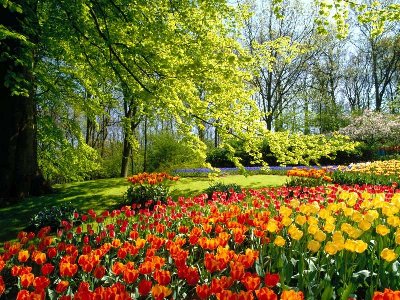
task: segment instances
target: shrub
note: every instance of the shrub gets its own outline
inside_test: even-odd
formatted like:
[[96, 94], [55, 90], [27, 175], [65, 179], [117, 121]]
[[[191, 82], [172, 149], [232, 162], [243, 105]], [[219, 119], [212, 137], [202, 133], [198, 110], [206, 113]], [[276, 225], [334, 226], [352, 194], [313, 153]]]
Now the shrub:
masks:
[[146, 170], [152, 172], [158, 171], [169, 172], [179, 168], [187, 168], [201, 166], [204, 162], [204, 158], [199, 157], [188, 145], [185, 140], [181, 139], [175, 134], [166, 131], [150, 136], [149, 141], [146, 164]]
[[366, 142], [367, 144], [372, 145], [380, 144], [389, 142], [392, 143], [399, 142], [400, 124], [400, 117], [398, 116], [391, 115], [378, 112], [366, 111], [363, 115], [354, 117], [350, 125], [339, 130], [340, 133], [350, 136], [353, 140]]
[[137, 204], [138, 207], [140, 207], [148, 201], [151, 200], [165, 202], [167, 198], [169, 193], [169, 189], [165, 186], [159, 185], [149, 186], [142, 185], [138, 186], [133, 186], [129, 187], [126, 193], [126, 196], [128, 204]]
[[206, 162], [211, 164], [214, 167], [219, 167], [217, 168], [226, 167], [234, 167], [234, 163], [230, 160], [228, 156], [229, 152], [227, 149], [219, 148], [211, 148], [207, 153], [207, 155]]
[[29, 221], [28, 229], [36, 231], [43, 227], [50, 226], [54, 230], [60, 227], [60, 224], [62, 220], [71, 221], [74, 219], [74, 213], [78, 213], [78, 211], [71, 203], [67, 203], [57, 206], [45, 207], [40, 211], [33, 216]]
[[235, 184], [226, 184], [219, 182], [207, 188], [204, 192], [208, 195], [208, 199], [212, 199], [214, 193], [218, 192], [222, 193], [226, 193], [226, 198], [229, 199], [232, 194], [235, 193], [241, 193], [242, 191], [242, 189], [239, 185]]
[[179, 177], [173, 177], [166, 173], [141, 173], [128, 178], [128, 181], [132, 183], [132, 184], [128, 189], [125, 195], [125, 199], [126, 203], [130, 205], [134, 204], [138, 207], [145, 205], [149, 200], [165, 202], [167, 200], [169, 193], [169, 188], [166, 182], [169, 181], [174, 181], [179, 179]]

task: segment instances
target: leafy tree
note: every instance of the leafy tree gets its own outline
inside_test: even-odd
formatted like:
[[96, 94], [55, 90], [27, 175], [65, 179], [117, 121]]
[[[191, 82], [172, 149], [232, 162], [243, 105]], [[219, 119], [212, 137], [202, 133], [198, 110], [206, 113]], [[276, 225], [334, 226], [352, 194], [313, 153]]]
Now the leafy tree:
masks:
[[307, 12], [302, 4], [297, 1], [284, 1], [278, 14], [274, 9], [274, 4], [254, 1], [243, 1], [242, 5], [251, 7], [252, 16], [245, 21], [244, 34], [245, 38], [244, 42], [254, 59], [254, 75], [251, 83], [255, 88], [256, 92], [255, 97], [267, 127], [270, 131], [274, 127], [275, 131], [283, 130], [283, 120], [282, 115], [285, 109], [293, 105], [293, 99], [298, 90], [299, 85], [297, 84], [306, 68], [308, 60], [312, 59], [314, 55], [312, 40], [314, 28], [310, 24], [309, 19], [313, 17], [311, 12]]

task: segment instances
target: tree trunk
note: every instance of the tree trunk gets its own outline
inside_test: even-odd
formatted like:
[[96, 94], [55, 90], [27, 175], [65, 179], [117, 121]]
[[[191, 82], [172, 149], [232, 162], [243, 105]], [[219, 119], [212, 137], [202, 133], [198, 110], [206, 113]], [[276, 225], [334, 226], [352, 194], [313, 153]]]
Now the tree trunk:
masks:
[[372, 59], [372, 73], [374, 85], [375, 93], [375, 111], [379, 112], [381, 109], [382, 99], [380, 96], [379, 83], [377, 65], [377, 55], [376, 51], [375, 46], [376, 45], [372, 44], [371, 51], [372, 51], [371, 55]]
[[131, 145], [127, 135], [125, 134], [124, 138], [123, 147], [122, 159], [121, 166], [121, 171], [120, 176], [123, 177], [127, 177], [128, 173], [128, 169], [129, 157], [131, 153]]
[[147, 117], [145, 117], [144, 122], [144, 148], [143, 165], [143, 172], [146, 172], [147, 170], [147, 164], [148, 140], [148, 132], [147, 121]]
[[[39, 194], [43, 189], [44, 181], [38, 167], [37, 155], [36, 124], [36, 108], [33, 96], [33, 80], [34, 50], [19, 40], [11, 38], [1, 39], [0, 52], [9, 55], [2, 55], [0, 62], [0, 94], [2, 98], [0, 104], [0, 205], [6, 204], [13, 200], [34, 194]], [[0, 24], [23, 35], [24, 33], [22, 22], [26, 16], [22, 14], [17, 14], [0, 5]], [[25, 93], [18, 93], [18, 86], [24, 89]], [[24, 60], [23, 64], [16, 64], [16, 59]], [[24, 79], [24, 85], [17, 80]]]

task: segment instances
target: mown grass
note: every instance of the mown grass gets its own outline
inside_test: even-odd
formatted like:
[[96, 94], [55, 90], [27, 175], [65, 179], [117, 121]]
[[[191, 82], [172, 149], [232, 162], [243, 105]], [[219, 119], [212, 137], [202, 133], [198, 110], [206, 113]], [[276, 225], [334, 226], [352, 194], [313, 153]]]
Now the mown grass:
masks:
[[[28, 198], [8, 207], [0, 208], [0, 248], [3, 242], [16, 238], [18, 232], [24, 229], [27, 225], [32, 215], [38, 212], [44, 207], [56, 206], [66, 202], [70, 202], [81, 211], [85, 211], [92, 209], [98, 212], [119, 207], [122, 202], [124, 194], [129, 186], [129, 183], [123, 178], [118, 178], [114, 179], [103, 179], [90, 181], [70, 183], [61, 185], [54, 186], [54, 193], [38, 197], [34, 197]], [[270, 186], [279, 186], [284, 184], [287, 180], [287, 176], [263, 175], [254, 175], [246, 177], [242, 175], [232, 175], [224, 177], [218, 178], [214, 182], [207, 178], [182, 178], [178, 181], [173, 183], [170, 188], [171, 196], [175, 199], [179, 196], [190, 197], [202, 193], [204, 190], [217, 181], [225, 183], [235, 183], [239, 185], [243, 188], [260, 188]]]

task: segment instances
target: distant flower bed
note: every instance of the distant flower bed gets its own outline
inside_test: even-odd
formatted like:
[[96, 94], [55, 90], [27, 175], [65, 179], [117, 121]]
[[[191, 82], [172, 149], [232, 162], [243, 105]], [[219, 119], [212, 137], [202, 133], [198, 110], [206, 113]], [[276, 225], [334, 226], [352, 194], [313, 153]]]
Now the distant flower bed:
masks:
[[[49, 235], [49, 227], [44, 227], [37, 235], [22, 231], [18, 236], [18, 242], [5, 243], [4, 252], [0, 257], [0, 293], [15, 299], [180, 299], [261, 299], [290, 299], [347, 299], [354, 295], [361, 299], [384, 299], [397, 296], [400, 289], [400, 190], [392, 186], [351, 186], [329, 185], [316, 187], [286, 187], [244, 191], [238, 194], [233, 192], [229, 198], [223, 193], [219, 193], [209, 201], [205, 194], [194, 198], [179, 198], [177, 202], [168, 199], [166, 203], [157, 203], [152, 211], [148, 209], [135, 210], [130, 206], [96, 215], [93, 210], [81, 215], [75, 213], [72, 220], [63, 222], [56, 236]], [[80, 225], [73, 228], [72, 221], [79, 221]]]
[[351, 164], [348, 166], [339, 168], [339, 170], [350, 172], [356, 172], [370, 174], [379, 175], [392, 176], [390, 175], [400, 176], [400, 160], [388, 160], [386, 161], [379, 161], [367, 162], [363, 163]]

